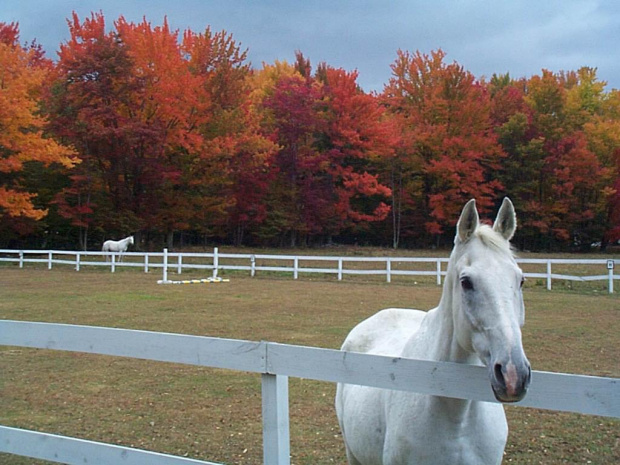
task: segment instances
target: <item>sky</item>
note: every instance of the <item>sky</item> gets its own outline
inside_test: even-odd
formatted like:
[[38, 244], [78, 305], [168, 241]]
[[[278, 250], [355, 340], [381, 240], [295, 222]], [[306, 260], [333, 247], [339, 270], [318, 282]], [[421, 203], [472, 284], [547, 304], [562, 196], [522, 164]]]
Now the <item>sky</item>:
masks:
[[400, 50], [425, 53], [440, 49], [446, 52], [446, 63], [456, 62], [479, 78], [508, 73], [514, 78], [529, 77], [547, 69], [555, 72], [576, 70], [584, 66], [597, 68], [598, 80], [607, 82], [607, 90], [620, 89], [620, 2], [613, 0], [493, 0], [306, 0], [302, 1], [266, 0], [176, 0], [106, 0], [0, 0], [0, 22], [19, 22], [21, 42], [37, 40], [44, 48], [48, 57], [55, 59], [60, 44], [70, 38], [66, 20], [75, 11], [81, 19], [101, 10], [109, 27], [121, 15], [129, 21], [139, 22], [145, 17], [153, 26], [162, 25], [165, 16], [172, 29], [202, 31], [209, 25], [213, 31], [226, 30], [248, 53], [248, 59], [255, 68], [279, 60], [293, 62], [298, 49], [315, 65], [323, 61], [332, 66], [359, 73], [358, 82], [364, 90], [381, 92], [391, 77], [391, 66]]

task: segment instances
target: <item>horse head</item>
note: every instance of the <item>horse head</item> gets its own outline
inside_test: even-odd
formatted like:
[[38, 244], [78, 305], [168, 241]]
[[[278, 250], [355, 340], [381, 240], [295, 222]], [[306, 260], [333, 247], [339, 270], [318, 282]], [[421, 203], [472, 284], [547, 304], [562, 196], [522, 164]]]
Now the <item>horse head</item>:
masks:
[[524, 323], [524, 307], [522, 293], [523, 273], [516, 263], [509, 242], [514, 234], [517, 222], [513, 203], [505, 198], [492, 227], [481, 224], [474, 200], [470, 200], [465, 206], [458, 221], [454, 249], [450, 260], [454, 327], [458, 343], [465, 351], [474, 352], [486, 366], [495, 397], [502, 402], [517, 402], [525, 396], [531, 379], [531, 369], [522, 345], [521, 328]]

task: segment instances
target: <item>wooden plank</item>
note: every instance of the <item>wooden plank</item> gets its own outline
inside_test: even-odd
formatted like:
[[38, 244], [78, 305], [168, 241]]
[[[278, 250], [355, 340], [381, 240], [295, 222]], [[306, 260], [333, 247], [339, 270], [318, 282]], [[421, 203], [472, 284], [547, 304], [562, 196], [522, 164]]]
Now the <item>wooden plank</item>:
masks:
[[260, 254], [254, 254], [256, 260], [257, 259], [264, 259], [269, 260], [273, 259], [278, 260], [293, 260], [299, 257], [296, 255], [282, 255]]
[[206, 366], [261, 373], [265, 371], [265, 343], [248, 341], [133, 330], [85, 326], [0, 320], [0, 344], [36, 348], [86, 352], [95, 354], [130, 357], [158, 361]]
[[219, 253], [219, 257], [222, 258], [226, 258], [239, 259], [248, 260], [255, 256], [254, 254], [247, 254], [239, 253], [241, 254], [229, 253]]
[[267, 368], [270, 373], [317, 380], [364, 385], [382, 388], [413, 391], [428, 394], [485, 401], [495, 401], [484, 367], [450, 363], [450, 364], [428, 361], [379, 356], [328, 349], [315, 348], [273, 343], [268, 343], [267, 356]]
[[[185, 258], [189, 257], [200, 258], [213, 258], [215, 254], [211, 253], [198, 253], [183, 252], [178, 254], [181, 255]], [[218, 253], [219, 257], [221, 257], [225, 254], [219, 254]]]
[[516, 263], [535, 264], [546, 264], [549, 260], [553, 264], [577, 264], [584, 265], [582, 264], [593, 265], [606, 265], [606, 259], [560, 259], [520, 258], [516, 258]]
[[391, 259], [391, 257], [352, 257], [344, 256], [342, 257], [338, 257], [344, 262], [372, 262], [385, 263], [386, 261]]
[[[353, 384], [358, 384], [391, 389], [416, 391], [425, 394], [492, 402], [496, 402], [491, 390], [486, 368], [461, 364], [406, 359], [283, 344], [234, 340], [141, 331], [56, 324], [9, 321], [0, 321], [0, 344], [48, 349], [67, 350], [189, 364]], [[523, 406], [620, 418], [620, 379], [552, 373], [535, 371], [528, 396], [517, 405]]]
[[[405, 270], [394, 270], [394, 268], [391, 272], [393, 276], [394, 275], [409, 276], [407, 275], [416, 276], [435, 276], [437, 275], [437, 271], [427, 271]], [[441, 274], [445, 276], [446, 273], [442, 271]]]
[[255, 268], [256, 271], [273, 271], [284, 272], [288, 272], [292, 273], [294, 271], [294, 267], [286, 267], [266, 266], [262, 266], [256, 265]]
[[430, 257], [426, 258], [426, 257], [422, 258], [418, 257], [393, 257], [392, 260], [393, 262], [426, 263], [433, 264], [439, 261], [446, 264], [449, 262], [449, 258], [434, 258]]
[[620, 418], [620, 379], [538, 371], [533, 371], [531, 385], [526, 398], [517, 405], [521, 406], [568, 412], [602, 416]]
[[[347, 268], [341, 270], [341, 274], [346, 275], [387, 275], [388, 273], [386, 269], [369, 269], [365, 270], [361, 269], [345, 269]], [[302, 269], [299, 271], [308, 271], [308, 269]], [[332, 272], [334, 271], [329, 271]]]
[[[219, 269], [222, 270], [233, 270], [250, 271], [252, 270], [252, 266], [244, 265], [219, 265]], [[212, 266], [207, 266], [208, 268], [212, 268]]]
[[0, 426], [0, 452], [24, 456], [44, 460], [69, 464], [81, 465], [89, 463], [100, 464], [151, 465], [220, 465], [213, 462], [208, 462], [137, 449], [56, 435]]
[[[337, 274], [339, 269], [335, 268], [304, 268], [300, 267], [297, 269], [298, 273], [318, 273], [333, 274]], [[290, 269], [287, 270], [292, 271], [294, 270], [289, 268]]]
[[[270, 373], [327, 381], [356, 384], [457, 398], [491, 402], [497, 402], [492, 392], [485, 367], [451, 363], [406, 359], [324, 349], [269, 343], [267, 350], [267, 367]], [[620, 417], [620, 379], [533, 371], [530, 389], [525, 399], [513, 405], [569, 412], [614, 417]]]
[[547, 273], [534, 273], [524, 272], [523, 275], [524, 277], [529, 278], [540, 278], [545, 279], [548, 277]]

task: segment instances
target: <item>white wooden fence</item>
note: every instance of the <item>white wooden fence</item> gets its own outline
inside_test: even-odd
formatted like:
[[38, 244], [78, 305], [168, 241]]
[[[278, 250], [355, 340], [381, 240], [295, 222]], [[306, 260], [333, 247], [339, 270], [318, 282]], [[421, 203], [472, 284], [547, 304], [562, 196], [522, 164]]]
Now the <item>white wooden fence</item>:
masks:
[[[265, 465], [290, 464], [288, 397], [288, 376], [332, 382], [341, 382], [480, 401], [495, 402], [484, 367], [459, 364], [406, 359], [266, 342], [258, 342], [120, 329], [47, 323], [0, 320], [0, 345], [82, 352], [229, 369], [262, 374], [263, 454]], [[3, 426], [0, 426], [0, 452], [77, 465], [85, 463], [147, 465], [216, 464], [131, 448]], [[525, 399], [514, 405], [620, 418], [620, 379], [533, 371], [530, 390]]]
[[[385, 275], [387, 282], [391, 282], [393, 276], [434, 276], [439, 286], [446, 273], [448, 258], [406, 257], [367, 257], [300, 255], [244, 254], [221, 253], [215, 247], [213, 253], [172, 253], [165, 249], [161, 252], [128, 252], [124, 254], [122, 263], [117, 253], [74, 251], [0, 249], [0, 262], [9, 262], [18, 263], [21, 269], [26, 263], [45, 263], [50, 270], [55, 264], [73, 266], [77, 271], [86, 266], [108, 267], [113, 273], [119, 267], [129, 267], [140, 268], [147, 272], [153, 269], [162, 269], [162, 283], [169, 283], [168, 272], [172, 271], [180, 275], [186, 270], [209, 270], [215, 278], [219, 270], [229, 270], [246, 271], [253, 277], [259, 272], [278, 272], [291, 273], [294, 279], [298, 279], [300, 273], [312, 273], [335, 274], [341, 281], [345, 275]], [[616, 267], [620, 265], [620, 260], [608, 259], [543, 259], [517, 258], [519, 265], [534, 265], [542, 270], [525, 272], [526, 277], [546, 280], [547, 289], [552, 290], [552, 280], [586, 281], [607, 281], [608, 293], [614, 293], [614, 280], [620, 280], [620, 274], [615, 274]], [[552, 269], [553, 265], [560, 266], [592, 267], [593, 275], [569, 274], [554, 273]], [[412, 266], [417, 266], [423, 269], [406, 269]], [[362, 264], [370, 264], [371, 268], [360, 266]]]

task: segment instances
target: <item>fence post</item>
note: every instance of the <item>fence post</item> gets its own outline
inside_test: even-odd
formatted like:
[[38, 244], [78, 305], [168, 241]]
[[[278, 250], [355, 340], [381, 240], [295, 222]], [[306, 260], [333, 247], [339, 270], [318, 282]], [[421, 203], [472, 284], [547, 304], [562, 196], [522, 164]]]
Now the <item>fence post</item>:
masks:
[[219, 262], [218, 249], [217, 247], [214, 248], [213, 265], [213, 278], [217, 278]]
[[290, 460], [289, 405], [288, 396], [288, 377], [282, 375], [262, 374], [262, 410], [263, 432], [263, 463], [271, 465], [290, 465]]
[[48, 270], [51, 270], [52, 268], [53, 252], [50, 250], [48, 253]]
[[117, 252], [112, 252], [111, 255], [111, 272], [114, 273], [115, 271], [116, 256]]
[[391, 283], [391, 259], [388, 257], [386, 260], [386, 269], [387, 283]]
[[182, 255], [183, 254], [179, 253], [178, 258], [177, 270], [177, 274], [180, 275], [182, 274]]
[[338, 280], [340, 281], [342, 280], [343, 266], [343, 262], [342, 258], [338, 258]]
[[551, 276], [552, 272], [551, 265], [551, 261], [549, 260], [547, 260], [547, 290], [552, 290], [552, 278]]
[[294, 260], [294, 279], [298, 279], [298, 257], [295, 257]]
[[19, 253], [19, 268], [23, 268], [24, 264], [24, 254], [23, 250], [20, 250]]
[[147, 253], [145, 253], [144, 260], [145, 258], [144, 265], [144, 272], [147, 273], [148, 273], [149, 269], [149, 254]]
[[438, 258], [436, 263], [437, 277], [437, 285], [441, 285], [442, 284], [441, 269], [441, 260], [439, 259]]
[[608, 274], [609, 278], [608, 285], [608, 292], [613, 295], [614, 289], [614, 271], [615, 261], [613, 260], [608, 260], [607, 262]]
[[251, 277], [254, 277], [255, 275], [256, 270], [255, 265], [255, 255], [252, 254], [250, 257], [251, 267]]
[[164, 247], [163, 252], [163, 281], [165, 284], [168, 280], [167, 278], [168, 258], [168, 249]]
[[76, 255], [76, 271], [80, 271], [80, 259], [81, 255], [80, 252], [77, 252]]

